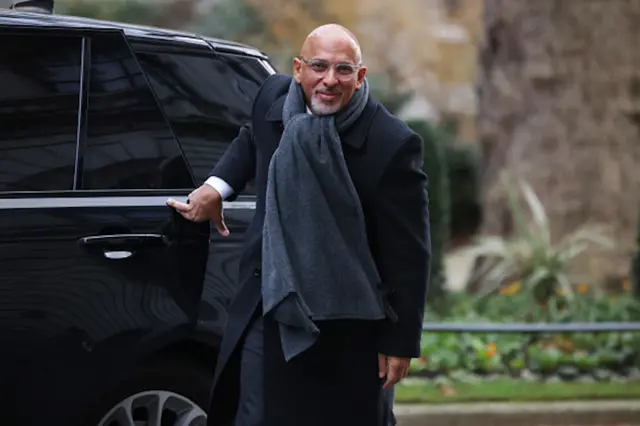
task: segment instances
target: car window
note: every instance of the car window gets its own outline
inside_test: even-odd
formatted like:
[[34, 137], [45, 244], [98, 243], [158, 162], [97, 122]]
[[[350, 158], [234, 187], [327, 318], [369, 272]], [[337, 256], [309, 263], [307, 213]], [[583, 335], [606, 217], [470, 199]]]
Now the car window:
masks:
[[[212, 51], [204, 50], [197, 52], [182, 52], [156, 46], [141, 45], [133, 45], [139, 61], [149, 80], [182, 147], [197, 181], [202, 182], [208, 177], [210, 172], [237, 134], [241, 125], [249, 121], [254, 97], [268, 74], [264, 67], [256, 61], [232, 55], [215, 55]], [[251, 192], [251, 186], [245, 193]]]
[[250, 56], [221, 53], [220, 58], [233, 70], [237, 83], [237, 90], [244, 94], [244, 100], [250, 107], [258, 91], [261, 86], [271, 73], [261, 64], [259, 59]]
[[[234, 73], [238, 90], [242, 92], [247, 106], [247, 116], [246, 120], [250, 121], [250, 114], [253, 102], [261, 86], [268, 77], [272, 74], [271, 70], [267, 70], [258, 58], [242, 55], [226, 54], [220, 54], [220, 58], [227, 63]], [[255, 195], [255, 182], [251, 180], [248, 184], [243, 193], [249, 195]]]
[[91, 62], [87, 117], [87, 129], [84, 163], [83, 188], [95, 190], [127, 190], [180, 189], [193, 187], [193, 180], [176, 140], [155, 99], [140, 68], [124, 38], [119, 35], [97, 35], [91, 37]]
[[79, 103], [81, 57], [81, 38], [31, 35], [11, 35], [1, 34], [0, 39], [0, 137], [0, 192], [73, 190]]

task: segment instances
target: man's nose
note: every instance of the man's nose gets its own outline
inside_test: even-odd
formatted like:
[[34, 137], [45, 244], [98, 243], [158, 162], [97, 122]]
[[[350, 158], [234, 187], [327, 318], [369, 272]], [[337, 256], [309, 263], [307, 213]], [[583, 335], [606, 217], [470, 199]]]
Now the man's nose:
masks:
[[338, 79], [336, 75], [336, 72], [334, 67], [330, 67], [328, 71], [326, 73], [323, 80], [324, 84], [329, 87], [332, 87], [338, 84]]

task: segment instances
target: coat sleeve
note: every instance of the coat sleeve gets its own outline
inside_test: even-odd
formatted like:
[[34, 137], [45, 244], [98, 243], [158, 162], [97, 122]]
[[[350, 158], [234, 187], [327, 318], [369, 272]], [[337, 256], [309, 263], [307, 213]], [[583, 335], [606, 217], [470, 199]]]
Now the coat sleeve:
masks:
[[431, 253], [427, 185], [427, 175], [422, 171], [423, 157], [423, 141], [417, 134], [411, 133], [391, 159], [381, 177], [376, 189], [375, 202], [372, 208], [372, 228], [375, 239], [373, 252], [383, 285], [388, 288], [388, 302], [397, 316], [397, 321], [385, 320], [382, 325], [379, 343], [379, 351], [388, 356], [415, 358], [420, 356], [420, 342], [429, 276]]
[[230, 198], [235, 198], [255, 176], [256, 160], [256, 150], [252, 130], [252, 126], [249, 122], [241, 127], [237, 136], [232, 142], [221, 158], [215, 166], [210, 174], [223, 180], [234, 190], [234, 194]]

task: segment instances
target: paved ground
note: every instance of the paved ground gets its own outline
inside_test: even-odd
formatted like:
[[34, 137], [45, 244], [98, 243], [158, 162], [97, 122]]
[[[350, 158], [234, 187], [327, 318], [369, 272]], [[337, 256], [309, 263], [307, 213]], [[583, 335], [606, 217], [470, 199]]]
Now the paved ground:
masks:
[[640, 426], [640, 401], [585, 401], [587, 402], [537, 403], [493, 403], [471, 404], [423, 405], [396, 405], [395, 412], [398, 419], [398, 426], [583, 426]]

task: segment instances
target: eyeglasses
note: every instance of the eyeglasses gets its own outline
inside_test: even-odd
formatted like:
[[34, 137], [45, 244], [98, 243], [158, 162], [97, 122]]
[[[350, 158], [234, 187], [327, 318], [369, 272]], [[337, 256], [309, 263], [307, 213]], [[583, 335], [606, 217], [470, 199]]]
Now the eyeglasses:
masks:
[[324, 74], [332, 67], [335, 69], [336, 73], [339, 78], [349, 78], [362, 67], [358, 65], [347, 62], [342, 62], [333, 64], [326, 60], [322, 59], [306, 59], [300, 55], [296, 58], [302, 61], [314, 72], [318, 74]]

